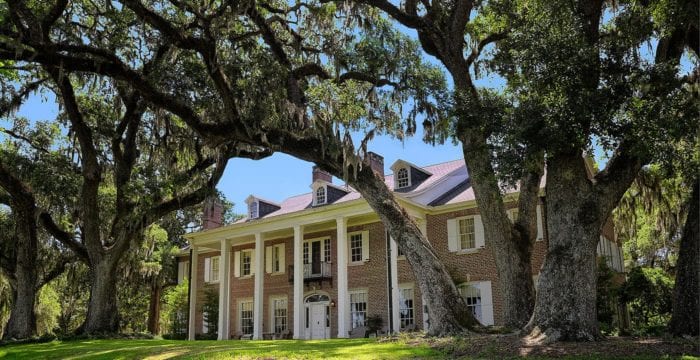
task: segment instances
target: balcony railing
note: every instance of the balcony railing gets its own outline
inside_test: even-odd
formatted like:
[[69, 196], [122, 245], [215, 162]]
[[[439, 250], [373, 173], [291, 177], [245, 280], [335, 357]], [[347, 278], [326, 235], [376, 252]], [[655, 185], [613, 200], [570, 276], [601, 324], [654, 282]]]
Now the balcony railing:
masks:
[[[321, 262], [316, 264], [303, 264], [303, 276], [304, 282], [315, 281], [319, 281], [328, 279], [332, 279], [332, 263]], [[294, 282], [294, 265], [288, 265], [288, 278], [290, 282]]]

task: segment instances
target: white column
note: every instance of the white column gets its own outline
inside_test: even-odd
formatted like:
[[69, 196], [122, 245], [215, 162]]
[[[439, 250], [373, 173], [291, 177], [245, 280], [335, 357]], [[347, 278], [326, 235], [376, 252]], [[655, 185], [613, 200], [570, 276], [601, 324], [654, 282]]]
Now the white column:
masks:
[[392, 297], [392, 327], [395, 333], [399, 333], [400, 329], [399, 300], [398, 275], [398, 267], [397, 263], [398, 251], [397, 243], [392, 237], [390, 240], [390, 265], [391, 273], [390, 286]]
[[231, 248], [229, 239], [222, 239], [221, 242], [220, 258], [219, 263], [219, 308], [218, 331], [218, 340], [228, 340], [230, 337], [230, 290], [231, 292], [230, 283], [230, 256]]
[[293, 316], [293, 339], [304, 339], [304, 323], [304, 311], [303, 294], [304, 290], [303, 275], [303, 226], [297, 225], [294, 228], [294, 255], [293, 262], [294, 278], [293, 287], [294, 291]]
[[192, 256], [190, 264], [191, 268], [190, 284], [189, 305], [188, 328], [188, 340], [195, 340], [196, 327], [196, 313], [197, 305], [196, 301], [197, 297], [197, 289], [198, 267], [198, 248], [194, 246], [191, 246]]
[[338, 264], [337, 275], [338, 297], [337, 301], [338, 321], [338, 338], [346, 338], [349, 336], [350, 312], [349, 305], [348, 282], [347, 272], [348, 254], [346, 219], [341, 217], [336, 219], [337, 227], [337, 260]]
[[264, 272], [264, 260], [263, 256], [265, 251], [263, 241], [262, 233], [255, 233], [255, 273], [254, 278], [255, 282], [254, 295], [254, 322], [253, 339], [262, 339], [263, 329], [263, 282], [265, 273]]

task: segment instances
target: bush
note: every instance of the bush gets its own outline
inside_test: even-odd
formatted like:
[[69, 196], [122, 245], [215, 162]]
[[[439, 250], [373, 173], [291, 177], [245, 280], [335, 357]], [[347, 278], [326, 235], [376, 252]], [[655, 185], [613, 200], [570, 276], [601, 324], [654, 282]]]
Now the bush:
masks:
[[615, 310], [619, 303], [619, 286], [616, 286], [613, 282], [614, 273], [607, 264], [605, 260], [600, 260], [598, 264], [597, 297], [597, 317], [600, 329], [604, 334], [609, 335], [617, 332], [617, 328], [615, 322]]
[[673, 280], [662, 269], [637, 267], [630, 270], [626, 283], [622, 286], [620, 294], [621, 300], [629, 304], [632, 329], [633, 332], [639, 335], [658, 335], [663, 332], [667, 325], [672, 313]]

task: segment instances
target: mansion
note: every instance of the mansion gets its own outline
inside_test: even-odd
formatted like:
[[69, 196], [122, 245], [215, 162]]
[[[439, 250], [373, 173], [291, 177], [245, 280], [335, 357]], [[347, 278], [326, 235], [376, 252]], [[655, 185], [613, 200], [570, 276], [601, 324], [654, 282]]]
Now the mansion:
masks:
[[[190, 277], [188, 339], [209, 331], [202, 305], [207, 293], [218, 292], [218, 313], [217, 332], [219, 339], [258, 339], [281, 338], [308, 339], [364, 337], [370, 322], [380, 325], [380, 333], [392, 333], [430, 328], [431, 319], [411, 268], [376, 215], [359, 193], [349, 186], [334, 184], [331, 175], [313, 167], [311, 176], [311, 192], [277, 202], [253, 195], [247, 198], [248, 217], [222, 227], [222, 209], [214, 202], [207, 203], [203, 231], [186, 235], [191, 247], [179, 256], [179, 280]], [[475, 317], [484, 325], [502, 324], [502, 298], [493, 254], [487, 245], [481, 220], [464, 161], [458, 160], [422, 167], [400, 159], [390, 166], [392, 175], [384, 175], [383, 157], [369, 152], [369, 166], [384, 178], [387, 185], [426, 236], [448, 271]], [[547, 249], [546, 200], [543, 187], [537, 209], [537, 237], [532, 254], [532, 275], [536, 282]], [[611, 226], [608, 222], [601, 234], [598, 253], [615, 272], [623, 272], [622, 251]], [[512, 190], [503, 197], [511, 220], [517, 217], [517, 190]]]

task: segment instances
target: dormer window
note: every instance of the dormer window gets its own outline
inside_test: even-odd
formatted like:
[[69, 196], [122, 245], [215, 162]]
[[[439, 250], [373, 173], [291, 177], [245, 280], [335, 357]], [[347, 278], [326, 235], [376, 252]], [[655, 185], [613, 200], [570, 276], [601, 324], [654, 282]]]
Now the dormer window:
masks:
[[315, 195], [315, 204], [318, 205], [325, 204], [326, 202], [326, 188], [323, 186], [317, 188]]
[[408, 170], [405, 168], [401, 168], [397, 171], [396, 178], [396, 187], [399, 188], [404, 188], [410, 186], [410, 182]]
[[258, 202], [256, 201], [252, 201], [249, 205], [249, 213], [248, 215], [249, 219], [256, 219], [258, 216], [259, 211], [258, 210]]

